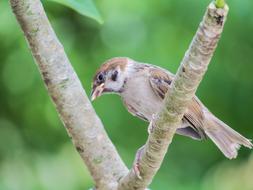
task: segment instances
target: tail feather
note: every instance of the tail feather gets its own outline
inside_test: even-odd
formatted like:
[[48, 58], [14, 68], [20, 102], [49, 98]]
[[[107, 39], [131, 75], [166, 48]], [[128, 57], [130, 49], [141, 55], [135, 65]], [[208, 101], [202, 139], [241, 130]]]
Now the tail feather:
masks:
[[246, 147], [251, 149], [253, 146], [250, 139], [248, 139], [244, 137], [240, 134], [221, 121], [213, 115], [209, 113], [207, 118], [206, 116], [205, 125], [205, 132], [207, 135], [216, 145], [227, 158], [232, 159], [237, 157], [238, 151], [241, 146], [242, 145]]

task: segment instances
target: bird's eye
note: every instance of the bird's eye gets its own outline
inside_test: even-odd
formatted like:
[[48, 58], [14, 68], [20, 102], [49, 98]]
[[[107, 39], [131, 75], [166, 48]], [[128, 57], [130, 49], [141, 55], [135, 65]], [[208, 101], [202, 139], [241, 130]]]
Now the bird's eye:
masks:
[[97, 77], [98, 82], [102, 83], [103, 81], [104, 83], [104, 74], [102, 73], [100, 73]]
[[119, 71], [114, 71], [114, 72], [111, 77], [112, 81], [116, 81], [117, 80], [118, 72]]

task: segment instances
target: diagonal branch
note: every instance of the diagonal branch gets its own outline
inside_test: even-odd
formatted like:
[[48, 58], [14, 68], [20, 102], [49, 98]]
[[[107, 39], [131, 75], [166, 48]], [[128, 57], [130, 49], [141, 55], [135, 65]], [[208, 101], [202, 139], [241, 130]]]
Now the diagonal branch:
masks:
[[152, 125], [153, 131], [149, 136], [140, 157], [138, 164], [140, 172], [140, 176], [136, 175], [133, 168], [130, 171], [120, 182], [118, 189], [121, 190], [143, 190], [150, 184], [154, 176], [160, 167], [164, 157], [171, 142], [177, 128], [180, 124], [183, 116], [187, 108], [188, 103], [191, 101], [206, 71], [222, 32], [228, 11], [228, 7], [224, 5], [224, 8], [216, 8], [215, 4], [211, 3], [208, 7], [204, 17], [190, 46], [183, 59], [180, 67], [177, 72], [171, 88], [170, 94], [166, 95], [163, 108], [155, 117], [150, 125]]
[[50, 24], [40, 1], [41, 0], [10, 0], [11, 7], [23, 31], [28, 42], [35, 60], [37, 64], [49, 93], [57, 109], [69, 135], [72, 139], [75, 146], [80, 155], [86, 164], [96, 184], [97, 189], [110, 190], [116, 186], [119, 179], [126, 174], [128, 170], [118, 154], [114, 146], [107, 135], [100, 120], [96, 114], [83, 88], [66, 55], [62, 46], [58, 40]]

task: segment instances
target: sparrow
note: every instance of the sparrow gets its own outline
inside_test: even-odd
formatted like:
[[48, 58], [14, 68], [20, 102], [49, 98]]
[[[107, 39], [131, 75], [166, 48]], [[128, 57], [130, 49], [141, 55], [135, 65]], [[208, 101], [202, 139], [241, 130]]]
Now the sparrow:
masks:
[[[147, 122], [152, 122], [152, 119], [157, 112], [161, 109], [165, 95], [171, 91], [171, 84], [175, 76], [170, 72], [160, 67], [145, 63], [140, 63], [132, 59], [125, 57], [117, 57], [106, 61], [97, 71], [93, 79], [92, 86], [91, 99], [92, 101], [104, 94], [108, 94], [112, 93], [117, 94], [121, 97], [126, 108], [131, 114]], [[176, 130], [176, 134], [186, 136], [196, 140], [203, 140], [208, 138], [212, 140], [225, 156], [230, 159], [236, 158], [240, 147], [242, 145], [251, 149], [253, 146], [250, 140], [241, 135], [211, 113], [195, 95], [190, 103], [178, 129]]]

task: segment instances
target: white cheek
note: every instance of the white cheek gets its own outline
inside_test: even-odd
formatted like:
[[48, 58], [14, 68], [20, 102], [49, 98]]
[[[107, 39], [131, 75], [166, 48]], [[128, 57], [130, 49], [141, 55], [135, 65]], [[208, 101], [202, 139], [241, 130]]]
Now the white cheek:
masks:
[[116, 91], [119, 91], [120, 90], [122, 86], [122, 82], [120, 81], [109, 81], [111, 82], [107, 83], [106, 88]]
[[115, 91], [117, 91], [121, 90], [122, 86], [123, 88], [125, 76], [119, 75], [118, 76], [118, 77], [116, 81], [113, 81], [111, 80], [105, 84], [105, 88]]
[[111, 89], [116, 91], [120, 89], [120, 86], [118, 82], [110, 81], [110, 83], [106, 85], [106, 88]]

